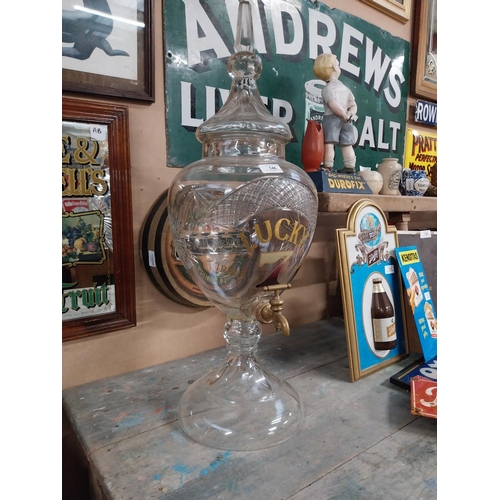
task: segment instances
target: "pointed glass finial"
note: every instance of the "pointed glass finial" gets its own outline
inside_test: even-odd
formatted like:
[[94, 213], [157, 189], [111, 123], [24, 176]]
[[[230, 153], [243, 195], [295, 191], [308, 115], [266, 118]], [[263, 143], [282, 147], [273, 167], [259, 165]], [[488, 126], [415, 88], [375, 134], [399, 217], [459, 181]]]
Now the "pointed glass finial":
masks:
[[218, 112], [199, 126], [196, 132], [196, 136], [203, 145], [203, 156], [236, 155], [240, 154], [249, 155], [274, 156], [285, 157], [285, 145], [291, 140], [292, 136], [289, 126], [280, 119], [272, 115], [264, 104], [257, 88], [256, 81], [260, 76], [262, 71], [262, 60], [254, 50], [252, 15], [250, 2], [246, 0], [240, 0], [238, 10], [238, 20], [235, 39], [235, 48], [236, 52], [229, 57], [226, 66], [228, 72], [233, 81], [227, 100]]
[[239, 3], [236, 36], [234, 46], [236, 52], [241, 52], [245, 51], [250, 52], [254, 52], [254, 47], [253, 26], [251, 16], [251, 7], [248, 0], [240, 0]]
[[[246, 0], [240, 0], [238, 10], [238, 18], [234, 44], [235, 53], [230, 56], [227, 63], [227, 69], [231, 78], [248, 78], [255, 80], [260, 77], [262, 70], [262, 60], [255, 52], [254, 45], [253, 26], [250, 1]], [[255, 82], [250, 83], [255, 86]]]

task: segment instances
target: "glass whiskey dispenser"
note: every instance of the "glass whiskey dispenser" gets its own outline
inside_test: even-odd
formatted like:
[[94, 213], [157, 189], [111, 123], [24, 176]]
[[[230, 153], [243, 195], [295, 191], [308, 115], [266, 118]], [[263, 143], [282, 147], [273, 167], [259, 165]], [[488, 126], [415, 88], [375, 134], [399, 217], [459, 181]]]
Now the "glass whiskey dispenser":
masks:
[[226, 341], [227, 355], [222, 365], [197, 380], [183, 394], [178, 409], [180, 426], [188, 436], [203, 444], [217, 449], [247, 451], [270, 447], [289, 439], [299, 430], [303, 417], [303, 408], [299, 394], [287, 381], [263, 367], [256, 353], [262, 330], [261, 323], [271, 323], [285, 335], [289, 334], [289, 325], [283, 313], [282, 292], [289, 288], [310, 247], [317, 221], [317, 193], [314, 185], [304, 170], [285, 160], [285, 147], [292, 137], [289, 126], [271, 114], [262, 102], [256, 83], [262, 71], [262, 59], [254, 52], [251, 7], [247, 0], [240, 0], [234, 54], [227, 60], [227, 68], [232, 84], [228, 99], [217, 113], [197, 128], [196, 136], [202, 144], [202, 158], [181, 170], [170, 187], [168, 210], [174, 244], [181, 261], [207, 299], [228, 316], [222, 333]]

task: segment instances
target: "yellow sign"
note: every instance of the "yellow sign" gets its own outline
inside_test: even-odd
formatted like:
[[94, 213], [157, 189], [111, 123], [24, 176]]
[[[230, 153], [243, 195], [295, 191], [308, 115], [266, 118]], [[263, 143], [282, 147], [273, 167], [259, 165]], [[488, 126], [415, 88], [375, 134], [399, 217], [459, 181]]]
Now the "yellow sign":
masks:
[[415, 250], [409, 250], [405, 251], [401, 251], [399, 252], [399, 256], [403, 264], [403, 265], [407, 265], [416, 263], [420, 262], [419, 256], [417, 251]]
[[424, 170], [427, 176], [430, 178], [432, 166], [433, 167], [437, 165], [437, 136], [436, 134], [409, 129], [408, 128], [406, 137], [404, 167], [413, 170]]

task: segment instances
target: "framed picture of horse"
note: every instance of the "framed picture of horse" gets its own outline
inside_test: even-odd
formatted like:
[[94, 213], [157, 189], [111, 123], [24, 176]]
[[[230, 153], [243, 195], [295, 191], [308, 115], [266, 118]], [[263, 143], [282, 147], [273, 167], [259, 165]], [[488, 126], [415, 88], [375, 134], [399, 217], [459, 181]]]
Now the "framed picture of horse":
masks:
[[154, 76], [153, 25], [152, 21], [154, 0], [62, 0], [62, 91], [150, 101], [154, 101]]

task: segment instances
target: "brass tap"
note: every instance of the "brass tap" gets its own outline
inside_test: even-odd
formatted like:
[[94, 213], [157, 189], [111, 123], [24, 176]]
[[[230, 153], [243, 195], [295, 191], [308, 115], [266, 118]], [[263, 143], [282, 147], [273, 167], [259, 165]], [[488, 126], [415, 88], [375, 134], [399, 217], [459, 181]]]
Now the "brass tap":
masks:
[[280, 285], [263, 286], [263, 291], [268, 292], [272, 291], [274, 294], [273, 298], [268, 302], [262, 302], [257, 306], [256, 313], [257, 320], [266, 324], [273, 323], [277, 331], [281, 331], [283, 335], [288, 336], [290, 335], [290, 329], [289, 324], [282, 312], [284, 302], [280, 297], [280, 292], [286, 289], [291, 289], [291, 283]]

